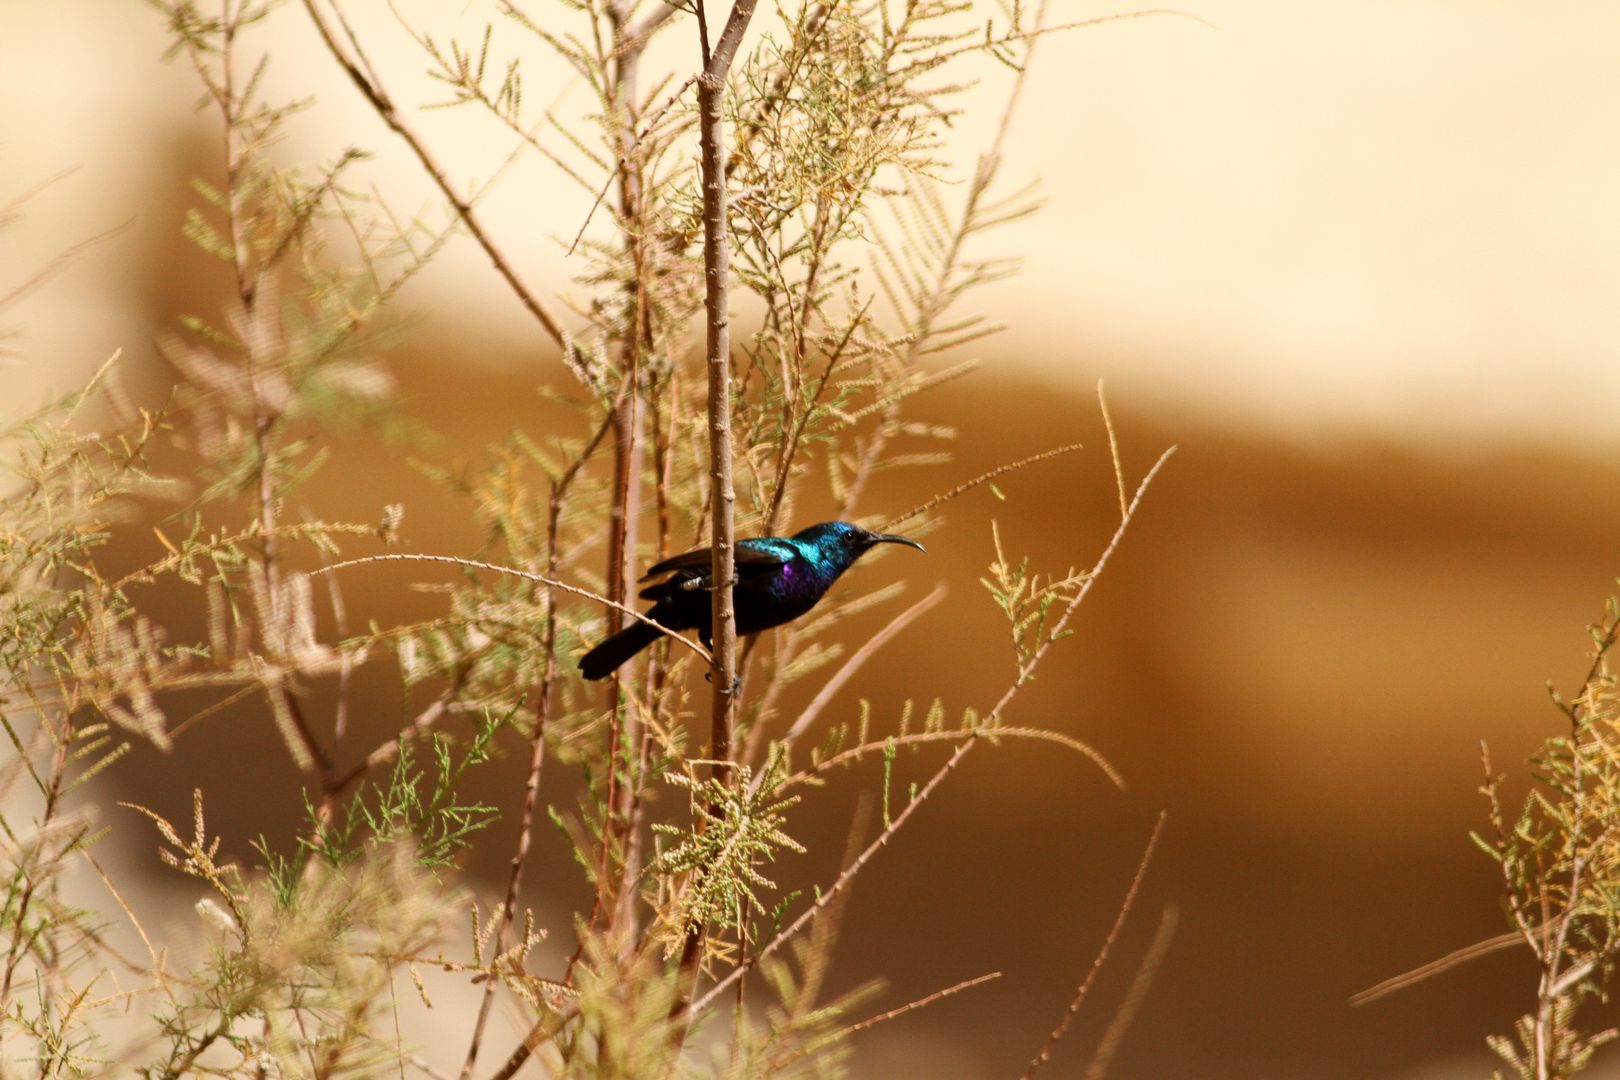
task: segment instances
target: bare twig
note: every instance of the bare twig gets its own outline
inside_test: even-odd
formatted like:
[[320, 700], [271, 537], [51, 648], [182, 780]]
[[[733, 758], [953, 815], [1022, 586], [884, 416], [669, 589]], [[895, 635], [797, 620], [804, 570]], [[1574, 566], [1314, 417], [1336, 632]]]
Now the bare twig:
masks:
[[980, 976], [966, 980], [932, 993], [909, 1003], [859, 1022], [845, 1029], [845, 1034], [852, 1034], [898, 1017], [916, 1009], [924, 1007], [944, 998], [996, 979], [1002, 976], [1002, 972], [991, 972]]
[[814, 779], [836, 767], [856, 762], [869, 755], [885, 751], [891, 746], [899, 747], [941, 742], [952, 742], [985, 737], [995, 741], [1005, 738], [1051, 742], [1079, 753], [1092, 761], [1117, 788], [1123, 791], [1127, 786], [1123, 778], [1101, 753], [1082, 741], [1059, 732], [1037, 727], [997, 725], [969, 730], [916, 731], [867, 742], [842, 750], [787, 778], [780, 786], [785, 789]]
[[344, 560], [310, 572], [313, 576], [359, 565], [395, 561], [416, 561], [441, 563], [472, 569], [486, 570], [535, 582], [616, 608], [686, 646], [706, 661], [712, 661], [710, 652], [694, 641], [647, 617], [629, 606], [616, 603], [598, 593], [545, 576], [514, 568], [481, 561], [449, 556], [403, 553], [391, 553]]
[[46, 283], [57, 274], [73, 263], [80, 255], [126, 230], [133, 223], [132, 219], [70, 245], [9, 291], [0, 295], [0, 309], [19, 301]]
[[1016, 692], [1028, 679], [1053, 644], [1062, 637], [1068, 622], [1087, 596], [1120, 542], [1147, 489], [1176, 449], [1174, 445], [1163, 452], [1141, 481], [1119, 525], [1102, 553], [1056, 621], [1044, 641], [1031, 653], [1028, 660], [1021, 668], [1018, 676], [986, 718], [986, 723], [999, 717]]
[[[899, 614], [886, 626], [857, 649], [822, 687], [779, 740], [784, 750], [789, 749], [813, 724], [833, 698], [874, 654], [909, 625], [938, 605], [948, 592], [943, 582], [918, 602]], [[751, 783], [751, 792], [756, 792], [766, 776], [761, 771]], [[758, 734], [764, 731], [764, 725], [760, 725], [755, 729]], [[750, 752], [749, 758], [756, 757]]]
[[974, 43], [939, 52], [900, 68], [890, 78], [915, 78], [920, 72], [938, 67], [959, 56], [991, 49], [998, 49], [1017, 42], [1031, 42], [1047, 34], [1093, 28], [1109, 24], [1159, 16], [1168, 16], [1190, 20], [1212, 30], [1221, 29], [1218, 25], [1193, 13], [1175, 9], [1154, 8], [1118, 13], [1049, 26], [1038, 26], [1028, 31], [1012, 31], [997, 37], [979, 40]]
[[378, 745], [359, 763], [341, 775], [337, 776], [324, 794], [323, 805], [328, 813], [339, 795], [368, 772], [392, 761], [398, 756], [401, 747], [419, 737], [430, 729], [445, 715], [465, 684], [472, 671], [470, 664], [463, 664], [456, 673], [449, 686], [417, 714], [415, 718], [392, 738]]
[[[497, 245], [468, 198], [461, 193], [425, 142], [395, 105], [374, 70], [359, 53], [339, 41], [329, 18], [320, 8], [317, 0], [304, 0], [304, 6], [329, 52], [388, 127], [404, 140], [426, 172], [484, 250], [497, 272], [550, 338], [562, 349], [564, 362], [584, 385], [592, 387], [592, 381], [574, 353], [559, 320], [544, 301], [523, 281], [511, 261]], [[334, 12], [342, 16], [335, 0], [327, 0]]]
[[[697, 80], [698, 76], [694, 75], [689, 77], [668, 97], [654, 114], [635, 135], [631, 145], [638, 146], [650, 133], [667, 112]], [[597, 210], [611, 189], [613, 181], [618, 174], [617, 170], [606, 178], [566, 252], [571, 256], [576, 250]], [[620, 153], [616, 163], [617, 169], [622, 169], [630, 164], [631, 150]], [[674, 7], [666, 7], [664, 11], [673, 11]]]
[[[826, 362], [814, 390], [800, 408], [796, 403], [794, 395], [784, 393], [784, 408], [790, 420], [784, 424], [784, 442], [779, 458], [771, 495], [764, 521], [764, 532], [769, 534], [775, 531], [789, 484], [794, 459], [802, 443], [810, 420], [848, 346], [865, 319], [874, 297], [850, 316], [849, 324], [834, 346], [828, 352]], [[807, 302], [801, 326], [807, 326], [811, 304]], [[804, 344], [801, 340], [796, 347], [801, 355], [804, 351]]]
[[1523, 944], [1523, 936], [1517, 931], [1513, 931], [1465, 946], [1403, 973], [1389, 978], [1353, 995], [1349, 1000], [1352, 1006], [1364, 1005], [1397, 991], [1418, 983], [1470, 960]]
[[905, 522], [924, 514], [945, 502], [964, 494], [1003, 475], [1045, 460], [1082, 449], [1082, 444], [1074, 443], [1061, 446], [997, 467], [930, 499], [901, 515], [892, 519], [883, 525], [881, 531], [888, 531]]
[[1166, 815], [1162, 810], [1146, 845], [1133, 878], [1114, 920], [1091, 966], [1061, 1018], [1041, 1049], [1028, 1065], [1022, 1079], [1029, 1080], [1037, 1070], [1048, 1061], [1055, 1046], [1065, 1033], [1084, 1002], [1098, 974], [1102, 968], [1128, 917], [1163, 830]]
[[[350, 692], [353, 670], [353, 655], [347, 648], [341, 652], [336, 702], [334, 712], [333, 736], [335, 741], [341, 741], [346, 733]], [[339, 641], [347, 640], [350, 636], [346, 609], [337, 578], [332, 576], [328, 581], [329, 602], [333, 613], [334, 631]], [[322, 564], [329, 562], [328, 554], [324, 548], [318, 548]]]
[[1084, 1076], [1084, 1080], [1103, 1080], [1127, 1030], [1137, 1016], [1166, 953], [1178, 923], [1178, 912], [1174, 906], [1167, 906], [1162, 913], [1160, 924], [1140, 965], [1125, 1000], [1111, 1019], [1100, 1040]]
[[1111, 456], [1117, 481], [1116, 485], [1122, 517], [1126, 511], [1127, 503], [1127, 495], [1123, 482], [1123, 467], [1116, 432], [1110, 415], [1104, 390], [1103, 380], [1099, 379], [1097, 386], [1097, 395], [1108, 438]]

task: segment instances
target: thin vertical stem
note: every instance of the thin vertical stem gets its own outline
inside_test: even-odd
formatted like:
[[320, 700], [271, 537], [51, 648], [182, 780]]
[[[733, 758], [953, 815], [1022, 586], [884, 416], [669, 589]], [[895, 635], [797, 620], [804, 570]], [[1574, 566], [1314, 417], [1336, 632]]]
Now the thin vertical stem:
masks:
[[[548, 584], [546, 591], [546, 619], [543, 642], [544, 668], [534, 704], [535, 714], [530, 763], [526, 781], [518, 842], [511, 861], [509, 879], [493, 938], [493, 954], [498, 958], [504, 950], [503, 931], [514, 920], [524, 869], [530, 849], [544, 757], [545, 732], [556, 671], [557, 590]], [[547, 515], [547, 578], [555, 578], [560, 565], [559, 533], [565, 499], [573, 482], [601, 442], [612, 422], [611, 411], [566, 471], [553, 484]], [[487, 981], [460, 1078], [468, 1080], [475, 1065], [499, 980], [492, 977]]]
[[704, 202], [709, 444], [710, 454], [712, 573], [711, 625], [713, 661], [711, 667], [713, 723], [710, 752], [718, 779], [729, 775], [728, 761], [736, 703], [736, 633], [733, 593], [735, 582], [735, 504], [731, 436], [731, 377], [728, 285], [729, 257], [726, 234], [727, 200], [724, 177], [723, 77], [707, 71], [699, 83]]
[[[613, 116], [617, 127], [620, 215], [631, 272], [624, 286], [629, 321], [623, 332], [621, 406], [615, 413], [615, 465], [609, 571], [610, 595], [623, 604], [630, 599], [641, 497], [641, 478], [644, 456], [642, 395], [644, 347], [649, 330], [648, 271], [644, 227], [644, 195], [637, 133], [640, 60], [647, 38], [639, 29], [628, 26], [629, 3], [613, 1], [606, 9], [613, 31]], [[634, 934], [635, 880], [640, 870], [629, 858], [636, 845], [626, 843], [633, 827], [629, 821], [636, 779], [628, 762], [639, 757], [640, 725], [636, 710], [626, 710], [620, 688], [620, 672], [615, 672], [610, 684], [611, 727], [608, 789], [603, 838], [604, 866], [598, 887], [606, 906], [607, 923], [627, 944]], [[621, 873], [613, 875], [605, 861], [615, 844], [620, 844]], [[609, 634], [619, 631], [623, 616], [609, 612]], [[623, 763], [624, 781], [618, 778]]]
[[[729, 309], [729, 259], [724, 100], [728, 71], [755, 8], [757, 0], [736, 0], [719, 40], [711, 50], [705, 19], [699, 18], [699, 33], [705, 67], [698, 81], [699, 125], [704, 212], [705, 307], [707, 328], [708, 418], [710, 459], [711, 563], [711, 645], [712, 721], [710, 747], [713, 779], [730, 783], [733, 733], [737, 708], [737, 645], [733, 591], [735, 580], [735, 504], [731, 436], [731, 379]], [[688, 933], [680, 958], [681, 984], [672, 1015], [686, 1015], [701, 965], [705, 928], [699, 925]]]
[[757, 4], [755, 0], [736, 0], [718, 42], [710, 52], [705, 25], [699, 25], [706, 66], [698, 81], [699, 116], [704, 210], [704, 258], [706, 291], [709, 446], [711, 459], [712, 631], [713, 729], [710, 748], [718, 779], [729, 777], [729, 760], [736, 705], [736, 632], [732, 590], [735, 583], [735, 505], [731, 437], [731, 365], [730, 361], [728, 201], [724, 120], [725, 87], [729, 69]]
[[[224, 0], [221, 17], [220, 81], [212, 94], [223, 112], [226, 177], [226, 208], [240, 313], [240, 328], [252, 405], [252, 424], [256, 465], [256, 503], [261, 536], [260, 559], [267, 610], [259, 613], [261, 626], [281, 626], [279, 552], [277, 543], [276, 487], [272, 463], [275, 429], [282, 416], [266, 402], [260, 379], [266, 362], [266, 322], [260, 319], [260, 288], [263, 271], [254, 254], [247, 221], [251, 211], [244, 193], [253, 154], [243, 143], [244, 114], [250, 89], [238, 92], [234, 75], [234, 47], [243, 7]], [[329, 813], [335, 780], [332, 763], [315, 736], [296, 693], [282, 680], [266, 687], [266, 692], [282, 705], [278, 715], [287, 717], [289, 730], [282, 731], [301, 769], [319, 779], [322, 798], [320, 802], [321, 820]]]
[[[44, 864], [49, 859], [42, 844], [39, 850], [41, 864], [37, 871], [24, 859], [19, 860], [18, 869], [24, 885], [13, 905], [13, 928], [5, 956], [5, 967], [0, 986], [0, 1015], [9, 1015], [14, 977], [30, 947], [30, 936], [24, 934], [37, 889], [53, 890], [56, 878]], [[57, 815], [73, 742], [74, 724], [72, 710], [63, 709], [61, 731], [53, 733], [54, 747], [48, 785], [44, 786], [45, 802], [39, 821], [40, 835], [46, 835]], [[39, 948], [49, 948], [51, 935], [46, 932]], [[43, 710], [39, 710], [42, 728], [50, 722]], [[56, 978], [47, 979], [53, 991]], [[28, 752], [18, 743], [19, 754]]]

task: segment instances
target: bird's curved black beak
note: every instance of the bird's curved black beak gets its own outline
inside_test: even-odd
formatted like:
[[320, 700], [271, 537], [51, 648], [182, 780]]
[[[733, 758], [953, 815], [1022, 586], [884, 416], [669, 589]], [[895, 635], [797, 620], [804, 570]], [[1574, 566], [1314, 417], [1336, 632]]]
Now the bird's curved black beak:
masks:
[[869, 544], [874, 545], [882, 543], [890, 543], [906, 545], [926, 553], [926, 549], [920, 543], [908, 538], [892, 534], [886, 534], [872, 533], [869, 540]]

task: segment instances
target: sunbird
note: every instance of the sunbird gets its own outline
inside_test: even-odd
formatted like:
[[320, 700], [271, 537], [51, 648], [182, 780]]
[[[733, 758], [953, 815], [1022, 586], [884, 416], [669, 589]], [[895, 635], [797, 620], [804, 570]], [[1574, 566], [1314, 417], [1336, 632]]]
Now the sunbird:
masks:
[[[849, 522], [835, 521], [814, 525], [789, 537], [765, 537], [740, 540], [735, 547], [736, 582], [733, 597], [737, 634], [742, 637], [787, 623], [811, 610], [842, 574], [873, 546], [886, 543], [903, 544], [925, 552], [924, 546], [906, 537], [872, 532]], [[640, 598], [654, 602], [646, 616], [673, 631], [696, 630], [705, 647], [712, 647], [712, 548], [705, 547], [668, 558], [651, 567], [641, 580], [663, 579], [641, 590]], [[585, 680], [603, 679], [661, 636], [660, 630], [636, 620], [583, 655], [578, 664]]]

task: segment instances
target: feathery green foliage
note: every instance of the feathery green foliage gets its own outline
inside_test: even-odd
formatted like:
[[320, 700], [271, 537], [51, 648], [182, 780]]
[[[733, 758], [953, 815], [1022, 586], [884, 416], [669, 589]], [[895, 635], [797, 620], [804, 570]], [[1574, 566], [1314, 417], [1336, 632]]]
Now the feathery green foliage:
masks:
[[1591, 1030], [1583, 1006], [1605, 1001], [1620, 952], [1620, 685], [1608, 659], [1620, 635], [1620, 599], [1610, 598], [1602, 622], [1591, 628], [1595, 656], [1580, 691], [1570, 700], [1554, 693], [1554, 701], [1570, 722], [1570, 734], [1549, 738], [1532, 761], [1535, 783], [1516, 819], [1508, 820], [1498, 794], [1499, 778], [1488, 770], [1484, 791], [1490, 802], [1491, 835], [1475, 837], [1476, 843], [1500, 866], [1505, 886], [1505, 906], [1512, 928], [1536, 958], [1540, 971], [1536, 1007], [1518, 1020], [1511, 1035], [1491, 1036], [1490, 1046], [1520, 1080], [1561, 1080], [1587, 1068], [1594, 1051], [1620, 1034], [1613, 1028]]

